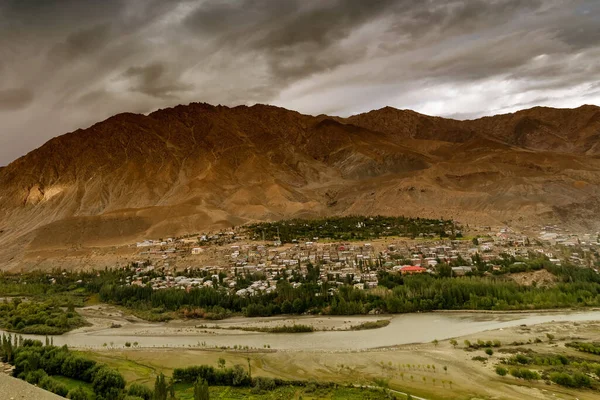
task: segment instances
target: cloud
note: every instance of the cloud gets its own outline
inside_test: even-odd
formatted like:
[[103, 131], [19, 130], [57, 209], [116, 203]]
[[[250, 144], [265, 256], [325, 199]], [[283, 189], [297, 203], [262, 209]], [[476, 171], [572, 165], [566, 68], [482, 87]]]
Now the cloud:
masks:
[[130, 67], [123, 73], [123, 77], [130, 78], [133, 83], [131, 90], [140, 92], [150, 96], [164, 99], [173, 98], [178, 92], [191, 90], [192, 86], [181, 83], [176, 75], [170, 71], [166, 65], [161, 63], [153, 63], [140, 67]]
[[447, 116], [475, 117], [539, 103], [551, 106], [576, 106], [598, 100], [596, 83], [600, 81], [600, 2], [593, 0], [385, 0], [102, 0], [50, 0], [46, 1], [0, 0], [0, 82], [12, 85], [0, 88], [0, 107], [3, 129], [0, 138], [0, 165], [5, 164], [53, 136], [88, 125], [122, 111], [147, 112], [158, 108], [197, 101], [228, 105], [270, 103], [308, 113], [355, 114], [388, 105]]
[[19, 110], [27, 107], [33, 101], [34, 97], [32, 92], [26, 89], [21, 88], [17, 89], [10, 89], [0, 90], [0, 112], [5, 111], [10, 111]]
[[259, 54], [266, 64], [274, 84], [279, 85], [323, 71], [365, 56], [365, 46], [342, 47], [338, 44], [350, 37], [356, 28], [384, 15], [396, 2], [392, 0], [374, 0], [367, 2], [361, 0], [331, 1], [322, 2], [297, 0], [276, 2], [260, 0], [245, 0], [237, 2], [206, 2], [184, 20], [184, 24], [192, 33], [214, 40], [214, 47]]
[[49, 51], [50, 62], [70, 62], [75, 59], [88, 56], [92, 53], [101, 51], [109, 42], [111, 38], [111, 27], [108, 23], [104, 23], [92, 27], [73, 32], [66, 37], [65, 40], [58, 43]]

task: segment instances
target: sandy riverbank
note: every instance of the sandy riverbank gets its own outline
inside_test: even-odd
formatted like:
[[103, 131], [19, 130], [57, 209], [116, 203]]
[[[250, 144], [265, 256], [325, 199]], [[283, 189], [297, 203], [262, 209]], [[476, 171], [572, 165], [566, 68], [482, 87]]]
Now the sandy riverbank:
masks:
[[[576, 339], [594, 341], [600, 341], [600, 322], [583, 322], [554, 322], [487, 331], [459, 337], [456, 349], [448, 340], [441, 341], [436, 345], [432, 343], [413, 344], [359, 351], [323, 351], [319, 352], [266, 350], [262, 351], [249, 351], [190, 349], [145, 349], [96, 351], [88, 352], [92, 357], [115, 366], [130, 380], [151, 381], [155, 373], [160, 371], [170, 374], [174, 368], [202, 364], [217, 365], [218, 358], [224, 358], [228, 365], [240, 364], [247, 367], [249, 358], [254, 375], [299, 379], [331, 380], [342, 383], [363, 384], [372, 384], [375, 377], [388, 379], [391, 388], [420, 395], [428, 399], [507, 399], [512, 400], [529, 399], [548, 400], [553, 399], [586, 400], [599, 399], [598, 392], [577, 391], [539, 382], [530, 383], [510, 377], [500, 377], [493, 371], [496, 360], [503, 355], [496, 350], [487, 363], [471, 360], [474, 355], [485, 355], [482, 351], [464, 351], [463, 340], [500, 340], [506, 349], [515, 341], [532, 342], [523, 346], [539, 353], [574, 354], [574, 350], [564, 346], [565, 342]], [[546, 333], [552, 333], [556, 338], [552, 343], [547, 340]], [[541, 343], [535, 343], [536, 338], [544, 339]]]
[[206, 333], [222, 333], [222, 330], [228, 330], [227, 334], [250, 334], [251, 329], [265, 329], [297, 325], [304, 325], [312, 327], [314, 331], [348, 331], [357, 326], [366, 322], [375, 322], [381, 320], [391, 320], [394, 315], [350, 316], [282, 316], [249, 318], [245, 317], [232, 317], [224, 320], [182, 319], [174, 320], [162, 323], [151, 323], [126, 313], [120, 309], [109, 305], [96, 305], [78, 309], [78, 311], [91, 325], [72, 332], [97, 332], [112, 328], [111, 332], [117, 335], [124, 332], [136, 335], [145, 336], [196, 335]]

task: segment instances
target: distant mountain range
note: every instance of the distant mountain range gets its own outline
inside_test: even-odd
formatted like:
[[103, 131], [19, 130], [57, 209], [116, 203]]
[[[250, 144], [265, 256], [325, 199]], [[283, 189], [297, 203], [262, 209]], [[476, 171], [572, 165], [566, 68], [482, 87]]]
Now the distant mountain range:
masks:
[[574, 229], [600, 229], [600, 107], [588, 105], [573, 109], [534, 108], [513, 113], [467, 121], [452, 120], [389, 107], [346, 118], [303, 115], [297, 112], [266, 105], [227, 107], [196, 103], [142, 115], [123, 113], [84, 129], [59, 136], [0, 170], [0, 267], [17, 267], [27, 255], [66, 248], [99, 247], [242, 224], [248, 221], [345, 214], [379, 214], [454, 218], [465, 224], [512, 224], [559, 223]]

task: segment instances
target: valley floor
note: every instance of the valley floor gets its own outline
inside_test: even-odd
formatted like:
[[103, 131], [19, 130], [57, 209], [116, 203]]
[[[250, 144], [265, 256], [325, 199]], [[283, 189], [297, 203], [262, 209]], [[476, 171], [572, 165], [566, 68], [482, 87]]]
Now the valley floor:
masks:
[[[332, 381], [347, 385], [374, 385], [375, 380], [385, 381], [389, 388], [430, 399], [470, 399], [474, 398], [505, 399], [573, 399], [588, 400], [600, 398], [598, 391], [584, 391], [564, 388], [553, 384], [549, 385], [542, 381], [528, 382], [508, 376], [500, 377], [495, 373], [494, 368], [500, 357], [508, 356], [497, 351], [491, 356], [487, 357], [483, 350], [465, 351], [463, 340], [500, 340], [503, 348], [527, 348], [539, 353], [575, 355], [575, 350], [565, 347], [563, 343], [574, 340], [600, 341], [600, 322], [583, 322], [553, 322], [488, 331], [457, 338], [458, 346], [454, 347], [449, 340], [432, 343], [413, 344], [359, 351], [317, 351], [233, 350], [182, 348], [155, 348], [87, 350], [86, 354], [119, 370], [129, 382], [137, 382], [151, 385], [157, 373], [171, 374], [174, 368], [203, 364], [216, 365], [221, 357], [229, 367], [238, 363], [246, 368], [249, 362], [254, 376], [263, 376], [307, 380]], [[486, 362], [471, 360], [475, 355], [487, 358]], [[514, 341], [524, 342], [522, 346], [511, 345]], [[547, 339], [548, 333], [555, 337], [554, 342]], [[289, 334], [289, 340], [294, 341], [297, 335]], [[599, 357], [590, 355], [590, 359], [598, 361]], [[376, 337], [378, 330], [368, 332]], [[542, 343], [535, 343], [535, 338], [541, 339]], [[445, 326], [441, 325], [436, 329], [443, 330]], [[269, 335], [264, 335], [267, 342]]]

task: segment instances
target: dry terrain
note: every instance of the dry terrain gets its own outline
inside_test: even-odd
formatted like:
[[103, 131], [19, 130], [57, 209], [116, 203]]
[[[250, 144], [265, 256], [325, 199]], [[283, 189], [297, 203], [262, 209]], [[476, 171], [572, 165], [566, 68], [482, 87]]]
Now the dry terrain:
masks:
[[[239, 364], [247, 366], [249, 357], [253, 375], [301, 379], [330, 380], [347, 384], [372, 385], [375, 378], [389, 379], [389, 385], [393, 389], [420, 395], [428, 399], [554, 399], [584, 400], [599, 399], [598, 392], [578, 391], [540, 382], [530, 383], [510, 377], [500, 377], [493, 370], [498, 357], [504, 356], [497, 351], [487, 363], [471, 360], [474, 355], [485, 355], [482, 350], [469, 352], [463, 349], [463, 340], [500, 340], [505, 348], [512, 348], [509, 344], [516, 340], [525, 341], [543, 338], [543, 342], [523, 345], [539, 353], [545, 353], [583, 355], [563, 346], [566, 341], [582, 338], [589, 341], [600, 340], [600, 325], [596, 322], [554, 322], [544, 324], [489, 331], [457, 338], [459, 345], [455, 348], [448, 342], [416, 344], [362, 351], [342, 352], [246, 351], [233, 351], [186, 349], [157, 349], [111, 350], [88, 352], [92, 357], [118, 367], [128, 380], [149, 383], [153, 381], [155, 374], [161, 371], [170, 374], [174, 368], [202, 364], [217, 365], [218, 358], [224, 358], [228, 365]], [[546, 333], [553, 333], [557, 339], [551, 343], [545, 337]], [[289, 340], [295, 340], [292, 334]]]
[[348, 118], [304, 115], [281, 108], [262, 105], [229, 108], [195, 103], [157, 111], [148, 115], [120, 114], [87, 128], [58, 137], [0, 170], [0, 269], [52, 268], [67, 258], [66, 266], [105, 267], [121, 256], [115, 247], [146, 238], [157, 238], [239, 225], [249, 221], [346, 214], [379, 214], [453, 218], [464, 224], [508, 224], [559, 223], [571, 229], [598, 230], [597, 213], [600, 209], [600, 108], [591, 105], [572, 109], [537, 108], [470, 121], [450, 120], [387, 107]]

